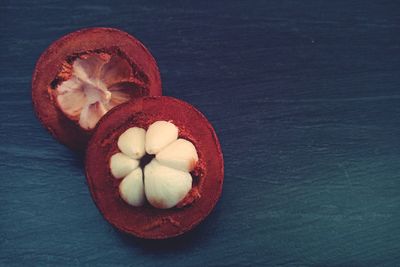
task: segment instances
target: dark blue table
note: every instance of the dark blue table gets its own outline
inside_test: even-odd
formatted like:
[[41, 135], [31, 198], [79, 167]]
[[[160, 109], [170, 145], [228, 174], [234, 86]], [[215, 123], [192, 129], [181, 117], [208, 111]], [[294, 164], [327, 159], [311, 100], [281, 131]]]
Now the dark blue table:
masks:
[[[397, 1], [223, 1], [217, 3], [149, 1], [52, 1], [19, 1], [3, 0], [0, 4], [0, 158], [0, 265], [27, 265], [46, 266], [69, 265], [194, 266], [264, 265], [324, 265], [361, 266], [381, 264], [392, 266], [400, 264], [400, 5]], [[202, 111], [214, 125], [224, 150], [226, 172], [223, 196], [211, 216], [195, 230], [180, 238], [159, 242], [143, 241], [120, 233], [104, 221], [91, 199], [86, 185], [81, 158], [56, 142], [42, 127], [33, 114], [30, 96], [31, 75], [36, 61], [43, 50], [52, 42], [63, 35], [81, 27], [107, 26], [120, 28], [136, 36], [149, 48], [158, 61], [162, 76], [164, 93], [190, 102]]]

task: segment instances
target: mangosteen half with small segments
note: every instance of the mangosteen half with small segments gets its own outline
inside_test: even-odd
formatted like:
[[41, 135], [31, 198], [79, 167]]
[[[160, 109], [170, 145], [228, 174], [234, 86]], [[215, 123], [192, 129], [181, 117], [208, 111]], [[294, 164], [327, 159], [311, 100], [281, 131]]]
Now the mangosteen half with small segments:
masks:
[[35, 111], [40, 121], [52, 134], [57, 140], [75, 150], [83, 151], [92, 132], [100, 118], [113, 108], [131, 99], [143, 96], [157, 96], [162, 94], [160, 74], [155, 59], [140, 41], [123, 31], [111, 28], [89, 28], [73, 32], [52, 43], [40, 57], [34, 70], [32, 84], [32, 98]]

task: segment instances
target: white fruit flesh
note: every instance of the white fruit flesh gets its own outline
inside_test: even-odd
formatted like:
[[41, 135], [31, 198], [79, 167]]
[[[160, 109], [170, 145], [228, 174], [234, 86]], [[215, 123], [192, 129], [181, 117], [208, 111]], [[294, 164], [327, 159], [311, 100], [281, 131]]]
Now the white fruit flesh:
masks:
[[190, 173], [181, 171], [171, 168], [162, 165], [153, 159], [145, 168], [144, 172], [145, 180], [145, 194], [151, 205], [157, 208], [166, 209], [173, 207], [181, 201], [191, 189], [192, 185], [192, 178]]
[[139, 159], [144, 156], [145, 152], [145, 138], [146, 132], [144, 129], [136, 127], [132, 127], [124, 132], [119, 138], [118, 141], [118, 146], [122, 153], [123, 153], [130, 157], [135, 159]]
[[169, 167], [177, 169], [182, 171], [189, 172], [193, 170], [195, 164], [198, 160], [198, 156], [194, 145], [190, 142], [184, 139], [178, 139], [166, 147], [156, 155], [156, 159], [162, 164]]
[[56, 89], [57, 95], [56, 100], [61, 110], [70, 118], [77, 121], [82, 128], [89, 130], [94, 128], [98, 121], [108, 110], [117, 105], [130, 99], [130, 95], [125, 92], [126, 86], [122, 86], [120, 82], [125, 82], [129, 79], [131, 67], [126, 60], [118, 56], [102, 56], [95, 54], [82, 58], [77, 58], [72, 65], [72, 75], [70, 79], [61, 83]]
[[63, 110], [66, 114], [72, 117], [78, 117], [86, 103], [87, 100], [83, 90], [80, 90], [80, 81], [76, 77], [72, 77], [71, 79], [62, 83], [62, 85], [57, 88], [59, 94], [57, 98], [58, 103]]
[[107, 111], [107, 110], [102, 103], [97, 101], [91, 104], [85, 105], [82, 110], [80, 115], [79, 122], [80, 126], [85, 129], [93, 129], [96, 125], [98, 121]]
[[164, 121], [155, 121], [148, 129], [146, 135], [146, 145], [145, 145], [147, 153], [153, 155], [159, 152], [165, 147], [174, 141], [178, 138], [178, 129], [175, 125], [170, 122]]
[[123, 179], [119, 186], [119, 191], [122, 199], [129, 204], [133, 206], [139, 206], [143, 205], [145, 200], [143, 180], [143, 173], [141, 169], [142, 168], [137, 168], [133, 171]]
[[[178, 139], [178, 128], [170, 122], [162, 121], [157, 121], [149, 126], [147, 133], [143, 128], [133, 127], [128, 129], [120, 135], [117, 144], [121, 152], [113, 155], [110, 160], [110, 166], [112, 175], [118, 179], [123, 178], [119, 187], [121, 198], [130, 205], [135, 206], [139, 206], [143, 204], [146, 198], [153, 207], [164, 209], [172, 208], [185, 198], [192, 187], [192, 177], [190, 173], [193, 169], [198, 160], [198, 155], [195, 147], [190, 141], [183, 139]], [[144, 172], [138, 167], [140, 158], [145, 155], [145, 151], [155, 153], [155, 158], [148, 164], [144, 168]]]
[[110, 167], [112, 175], [116, 178], [122, 178], [124, 177], [134, 170], [139, 166], [139, 161], [134, 159], [132, 159], [122, 153], [117, 153], [112, 156], [110, 160]]

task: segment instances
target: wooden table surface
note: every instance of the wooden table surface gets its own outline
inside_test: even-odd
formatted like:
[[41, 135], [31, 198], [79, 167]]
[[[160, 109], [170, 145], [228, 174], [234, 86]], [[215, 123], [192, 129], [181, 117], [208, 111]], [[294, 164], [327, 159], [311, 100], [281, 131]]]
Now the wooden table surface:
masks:
[[[396, 1], [215, 1], [118, 1], [2, 0], [0, 8], [0, 265], [67, 266], [93, 265], [100, 266], [272, 266], [370, 266], [375, 265], [400, 266], [400, 3]], [[106, 26], [119, 28], [133, 34], [148, 47], [158, 62], [162, 77], [164, 94], [188, 101], [202, 111], [213, 124], [221, 142], [225, 160], [225, 180], [222, 198], [213, 213], [195, 230], [180, 238], [158, 242], [143, 241], [120, 233], [104, 220], [92, 201], [86, 183], [81, 158], [58, 143], [45, 131], [33, 114], [31, 102], [31, 75], [36, 61], [45, 48], [63, 35], [82, 27]]]

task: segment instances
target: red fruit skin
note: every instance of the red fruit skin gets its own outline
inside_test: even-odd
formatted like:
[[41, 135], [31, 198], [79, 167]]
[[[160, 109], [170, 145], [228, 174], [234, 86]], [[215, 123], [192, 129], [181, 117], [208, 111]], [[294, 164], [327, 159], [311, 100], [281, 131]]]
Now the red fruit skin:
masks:
[[138, 93], [137, 97], [149, 95], [154, 96], [158, 96], [162, 94], [160, 74], [155, 59], [140, 41], [127, 33], [114, 28], [88, 28], [76, 31], [66, 35], [51, 44], [42, 54], [39, 59], [33, 72], [32, 85], [32, 100], [34, 109], [38, 118], [47, 130], [59, 141], [73, 150], [82, 151], [86, 148], [87, 143], [93, 131], [87, 131], [83, 129], [75, 122], [66, 117], [62, 111], [57, 106], [54, 100], [49, 92], [51, 83], [63, 68], [63, 62], [72, 55], [100, 49], [117, 49], [123, 53], [132, 64], [136, 67], [135, 74], [140, 75], [146, 82], [146, 87]]
[[[178, 236], [190, 230], [201, 222], [212, 210], [216, 204], [221, 194], [224, 174], [224, 168], [222, 151], [216, 134], [208, 120], [197, 110], [186, 102], [169, 97], [146, 97], [130, 101], [115, 108], [100, 120], [90, 141], [86, 153], [86, 176], [93, 200], [107, 221], [120, 230], [141, 238], [152, 239], [163, 239]], [[172, 121], [179, 129], [179, 136], [191, 141], [195, 146], [200, 157], [195, 169], [196, 177], [191, 191], [188, 195], [180, 204], [181, 208], [163, 209], [158, 209], [147, 204], [141, 207], [132, 207], [125, 203], [119, 196], [118, 187], [121, 180], [114, 178], [110, 172], [109, 160], [112, 155], [118, 152], [117, 141], [119, 136], [127, 129], [131, 127], [141, 127], [147, 129], [149, 125], [158, 120]]]

